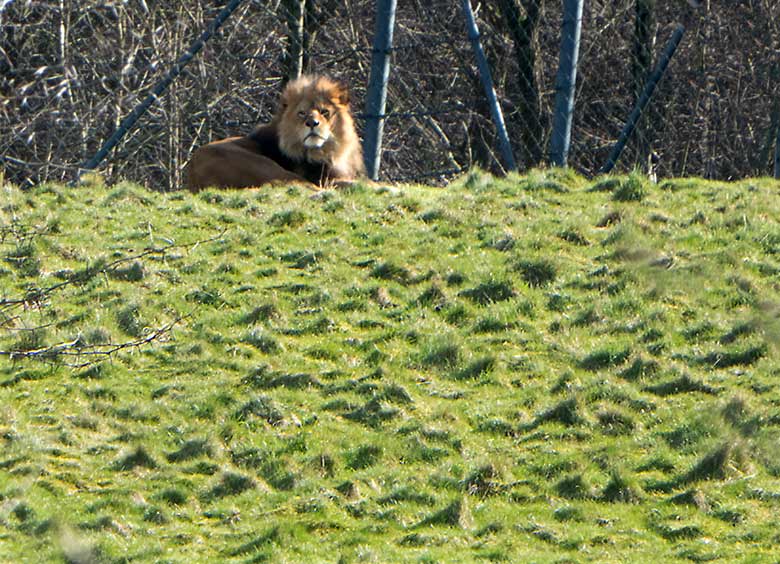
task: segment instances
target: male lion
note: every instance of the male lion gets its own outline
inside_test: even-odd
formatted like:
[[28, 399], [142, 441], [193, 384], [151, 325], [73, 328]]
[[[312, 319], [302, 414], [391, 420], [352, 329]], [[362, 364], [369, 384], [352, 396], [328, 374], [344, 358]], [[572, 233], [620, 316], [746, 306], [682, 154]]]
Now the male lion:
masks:
[[186, 187], [194, 193], [208, 187], [245, 188], [277, 183], [299, 183], [315, 189], [358, 178], [365, 174], [362, 152], [349, 107], [349, 94], [344, 85], [324, 76], [305, 75], [287, 84], [282, 94], [278, 111], [270, 123], [258, 127], [249, 135], [216, 141], [201, 147], [193, 153], [186, 172]]

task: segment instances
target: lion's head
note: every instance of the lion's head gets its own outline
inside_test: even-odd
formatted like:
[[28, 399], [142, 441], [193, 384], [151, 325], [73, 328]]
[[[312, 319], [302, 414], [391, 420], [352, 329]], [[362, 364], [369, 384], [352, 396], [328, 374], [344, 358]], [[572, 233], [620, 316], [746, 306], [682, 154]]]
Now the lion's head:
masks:
[[315, 75], [305, 75], [288, 83], [282, 94], [279, 109], [273, 121], [277, 129], [280, 149], [289, 157], [297, 161], [309, 161], [328, 165], [331, 177], [348, 179], [360, 176], [365, 173], [361, 148], [349, 106], [349, 92], [344, 85], [327, 77]]

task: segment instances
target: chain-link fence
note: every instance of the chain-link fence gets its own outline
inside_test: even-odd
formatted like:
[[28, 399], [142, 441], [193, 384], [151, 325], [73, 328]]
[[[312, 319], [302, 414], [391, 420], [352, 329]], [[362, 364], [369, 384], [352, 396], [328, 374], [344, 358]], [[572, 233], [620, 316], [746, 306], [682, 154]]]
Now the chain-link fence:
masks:
[[[780, 0], [709, 1], [595, 0], [585, 2], [569, 165], [584, 174], [596, 174], [604, 163], [672, 31], [681, 23], [687, 33], [618, 163], [619, 170], [645, 166], [650, 155], [656, 155], [658, 174], [729, 178], [769, 174], [780, 116]], [[0, 164], [8, 180], [19, 184], [70, 179], [146, 95], [223, 7], [226, 2], [65, 0], [42, 2], [0, 0]], [[99, 169], [111, 179], [128, 178], [160, 190], [179, 189], [185, 163], [194, 147], [218, 138], [250, 132], [255, 124], [269, 120], [284, 81], [299, 71], [328, 73], [352, 85], [354, 110], [361, 126], [370, 67], [376, 0], [246, 0], [190, 64], [129, 131]], [[459, 0], [399, 0], [396, 18], [380, 177], [389, 180], [441, 182], [474, 165], [501, 171], [490, 108], [482, 89]], [[519, 170], [548, 162], [562, 19], [560, 2], [545, 0], [472, 1]]]
[[713, 0], [658, 2], [654, 0], [624, 0], [616, 2], [588, 2], [588, 18], [584, 22], [582, 51], [572, 145], [572, 166], [590, 173], [601, 166], [660, 53], [678, 25], [685, 26], [685, 35], [621, 160], [621, 168], [645, 165], [648, 156], [654, 151], [660, 156], [659, 173], [664, 176], [702, 176], [708, 178], [728, 179], [772, 174], [771, 163], [780, 109], [780, 2], [776, 0], [717, 2]]

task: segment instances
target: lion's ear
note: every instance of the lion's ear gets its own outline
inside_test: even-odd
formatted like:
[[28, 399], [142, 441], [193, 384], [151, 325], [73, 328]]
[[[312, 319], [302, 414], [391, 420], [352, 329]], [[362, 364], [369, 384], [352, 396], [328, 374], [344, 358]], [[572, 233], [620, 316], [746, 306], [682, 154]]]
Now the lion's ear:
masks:
[[344, 83], [340, 82], [336, 82], [334, 90], [335, 97], [338, 104], [345, 106], [349, 105], [350, 101], [350, 93], [348, 87]]

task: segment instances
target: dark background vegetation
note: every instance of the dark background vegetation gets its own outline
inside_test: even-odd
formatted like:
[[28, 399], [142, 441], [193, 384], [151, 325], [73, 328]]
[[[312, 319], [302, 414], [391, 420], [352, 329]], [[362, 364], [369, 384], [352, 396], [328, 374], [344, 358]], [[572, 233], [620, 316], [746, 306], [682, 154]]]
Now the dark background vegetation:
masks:
[[[677, 24], [686, 24], [687, 33], [619, 168], [642, 167], [653, 150], [659, 154], [661, 176], [693, 175], [724, 179], [769, 174], [775, 135], [780, 119], [780, 0], [704, 1], [696, 10], [683, 0], [592, 0], [585, 4], [570, 165], [584, 174], [595, 174], [606, 158], [648, 74]], [[23, 184], [74, 178], [77, 166], [92, 155], [222, 8], [226, 2], [57, 0], [45, 2], [0, 0], [0, 164], [8, 181]], [[245, 2], [167, 92], [138, 123], [100, 168], [112, 180], [122, 176], [161, 191], [180, 187], [182, 170], [193, 148], [216, 138], [249, 131], [255, 123], [269, 119], [283, 81], [300, 70], [330, 73], [352, 84], [355, 112], [361, 114], [370, 67], [375, 8], [373, 0], [280, 0]], [[476, 73], [459, 0], [401, 0], [398, 7], [381, 177], [386, 179], [439, 182], [474, 164], [496, 170], [494, 132]], [[519, 165], [522, 170], [546, 161], [561, 27], [561, 3], [547, 0], [494, 0], [473, 3]]]

